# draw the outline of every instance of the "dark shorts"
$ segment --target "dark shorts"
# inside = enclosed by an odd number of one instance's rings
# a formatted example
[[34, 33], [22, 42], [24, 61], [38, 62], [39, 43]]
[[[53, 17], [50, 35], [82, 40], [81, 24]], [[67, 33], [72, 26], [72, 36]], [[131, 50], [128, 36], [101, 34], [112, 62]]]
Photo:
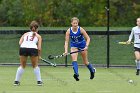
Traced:
[[136, 51], [140, 52], [140, 48], [134, 47], [134, 51]]
[[20, 48], [19, 53], [20, 56], [38, 56], [38, 49], [30, 48]]

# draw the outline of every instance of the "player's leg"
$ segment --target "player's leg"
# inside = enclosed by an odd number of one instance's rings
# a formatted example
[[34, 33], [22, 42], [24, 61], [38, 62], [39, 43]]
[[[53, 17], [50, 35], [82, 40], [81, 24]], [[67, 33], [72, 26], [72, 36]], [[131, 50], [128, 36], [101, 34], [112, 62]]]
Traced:
[[[78, 76], [79, 77], [78, 69], [78, 65], [77, 61], [78, 53], [73, 53], [75, 54], [71, 54], [72, 62], [73, 60], [72, 64], [74, 72], [73, 78], [74, 77], [76, 81], [80, 81], [79, 80]], [[71, 50], [71, 52], [77, 51], [79, 49], [72, 47]]]
[[94, 77], [95, 72], [95, 68], [93, 68], [92, 63], [91, 65], [88, 61], [88, 57], [87, 59], [88, 55], [88, 54], [86, 50], [84, 51], [81, 52], [81, 53], [83, 60], [84, 64], [86, 65], [90, 72], [90, 79], [93, 79]]
[[25, 65], [26, 67], [27, 56], [20, 56], [20, 64], [21, 64], [18, 68], [16, 74], [14, 85], [17, 86], [15, 85], [20, 85], [20, 82], [19, 82], [22, 75], [24, 71]]
[[42, 84], [41, 76], [40, 69], [38, 66], [39, 57], [38, 56], [38, 49], [29, 49], [29, 54], [33, 68], [34, 68], [34, 72], [37, 80], [37, 85], [41, 86]]
[[136, 57], [135, 63], [136, 61], [136, 68], [137, 72], [136, 70], [136, 75], [139, 75], [140, 67], [140, 52], [138, 51], [133, 52], [135, 53], [135, 59]]
[[31, 58], [32, 65], [34, 69], [34, 71], [37, 81], [37, 85], [40, 85], [38, 86], [42, 85], [41, 75], [39, 66], [38, 65], [38, 60], [39, 60], [38, 56], [33, 56], [29, 57]]

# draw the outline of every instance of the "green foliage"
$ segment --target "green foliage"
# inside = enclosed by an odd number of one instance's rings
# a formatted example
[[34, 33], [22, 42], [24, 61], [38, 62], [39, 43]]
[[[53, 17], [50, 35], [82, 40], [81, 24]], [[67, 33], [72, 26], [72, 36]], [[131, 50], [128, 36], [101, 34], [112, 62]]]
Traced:
[[0, 3], [0, 15], [1, 13], [0, 18], [1, 22], [0, 20], [0, 25], [4, 25], [17, 26], [18, 23], [18, 26], [21, 26], [23, 21], [23, 10], [21, 0], [3, 0], [2, 3], [1, 5]]
[[132, 26], [132, 24], [135, 25], [135, 20], [138, 16], [139, 17], [134, 11], [135, 10], [134, 7], [134, 3], [136, 3], [131, 1], [131, 0], [111, 0], [111, 6], [110, 11], [111, 9], [111, 16], [110, 14], [111, 18], [111, 23], [115, 25], [122, 26], [122, 25], [125, 26]]
[[[70, 19], [75, 16], [79, 18], [80, 20], [80, 25], [85, 26], [106, 26], [107, 22], [106, 24], [107, 19], [105, 6], [106, 8], [107, 4], [107, 0], [60, 0], [0, 0], [0, 26], [26, 26], [33, 20], [37, 20], [40, 24], [42, 26], [50, 26], [48, 27], [60, 26], [58, 27], [70, 26]], [[139, 17], [140, 13], [140, 1], [138, 0], [110, 0], [110, 26], [134, 26], [136, 18]]]
[[23, 5], [24, 19], [25, 24], [27, 25], [33, 20], [37, 20], [42, 27], [43, 23], [47, 20], [43, 20], [45, 16], [45, 12], [47, 7], [46, 8], [47, 3], [46, 5], [46, 0], [40, 0], [42, 1], [38, 0], [22, 0]]

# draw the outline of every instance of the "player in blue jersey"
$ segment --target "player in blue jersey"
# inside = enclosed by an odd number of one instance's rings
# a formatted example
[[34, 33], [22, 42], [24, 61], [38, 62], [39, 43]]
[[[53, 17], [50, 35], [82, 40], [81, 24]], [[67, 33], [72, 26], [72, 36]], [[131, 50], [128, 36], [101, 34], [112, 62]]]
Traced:
[[[71, 50], [70, 48], [71, 52], [72, 52], [76, 51], [80, 49], [84, 49], [85, 50], [81, 52], [82, 60], [83, 58], [83, 63], [86, 65], [90, 72], [90, 79], [93, 79], [94, 77], [95, 72], [95, 68], [91, 67], [93, 66], [88, 62], [88, 56], [87, 58], [88, 54], [88, 47], [90, 42], [90, 38], [86, 32], [82, 27], [78, 26], [79, 20], [77, 17], [73, 17], [71, 20], [71, 25], [73, 26], [69, 28], [66, 33], [65, 38], [65, 44], [64, 46], [65, 50], [64, 54], [67, 54], [68, 52], [68, 44], [70, 40], [70, 46]], [[73, 76], [76, 81], [79, 81], [78, 65], [77, 61], [78, 53], [73, 53], [75, 54], [71, 54], [72, 61], [73, 71], [74, 69], [74, 74]]]

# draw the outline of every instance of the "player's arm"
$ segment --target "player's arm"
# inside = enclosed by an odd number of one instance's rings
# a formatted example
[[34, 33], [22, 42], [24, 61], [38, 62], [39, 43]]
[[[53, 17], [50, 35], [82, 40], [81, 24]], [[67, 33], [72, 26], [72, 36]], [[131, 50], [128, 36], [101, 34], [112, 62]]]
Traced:
[[88, 47], [90, 42], [90, 38], [86, 31], [81, 27], [80, 26], [81, 32], [85, 38], [86, 40], [86, 47]]
[[64, 53], [68, 53], [68, 46], [70, 34], [70, 30], [69, 28], [66, 32], [65, 37], [65, 43], [64, 47], [65, 51]]
[[28, 33], [26, 33], [22, 35], [19, 41], [19, 45], [21, 45], [24, 39], [24, 36]]
[[132, 28], [131, 35], [130, 33], [129, 38], [127, 42], [128, 44], [132, 42], [131, 41], [133, 37], [134, 33], [134, 30]]
[[38, 34], [37, 33], [38, 41], [38, 45], [37, 43], [38, 49], [38, 56], [41, 57], [41, 53], [42, 47], [41, 49], [42, 45], [42, 37]]

